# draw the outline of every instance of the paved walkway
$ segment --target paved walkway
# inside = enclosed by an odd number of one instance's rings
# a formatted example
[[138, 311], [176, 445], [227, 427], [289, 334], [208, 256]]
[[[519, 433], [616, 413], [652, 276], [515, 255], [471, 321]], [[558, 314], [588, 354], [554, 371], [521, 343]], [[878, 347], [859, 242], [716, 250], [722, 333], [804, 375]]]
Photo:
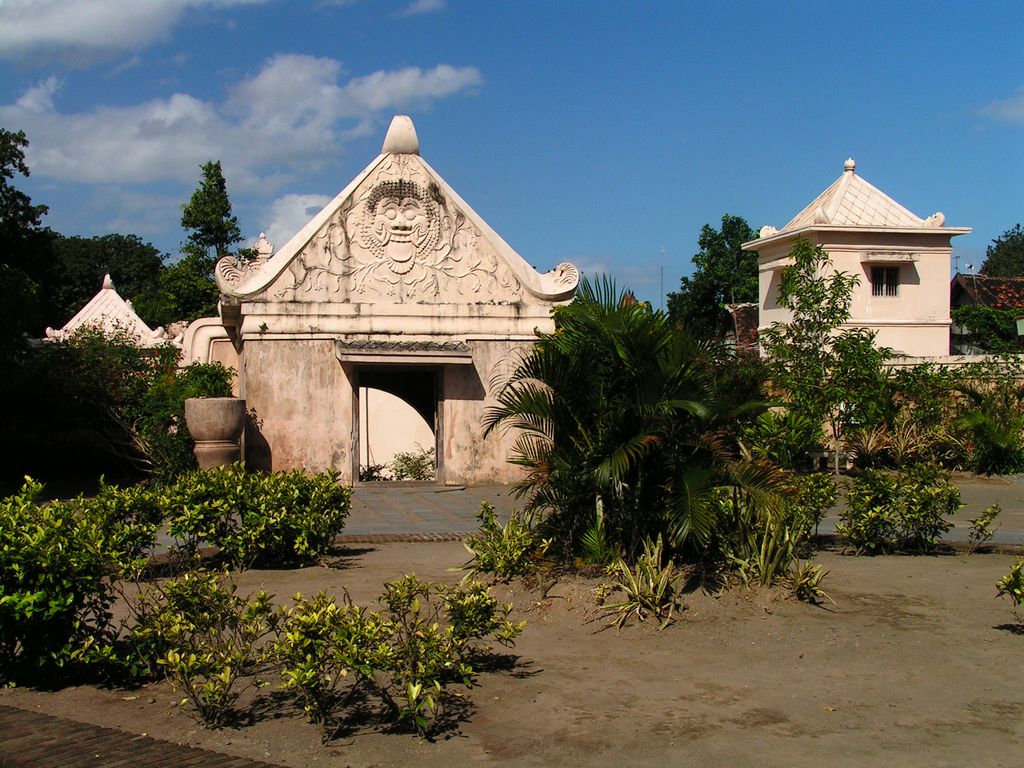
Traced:
[[[357, 486], [353, 495], [351, 512], [342, 537], [344, 541], [377, 543], [392, 540], [452, 540], [478, 530], [477, 514], [483, 501], [488, 501], [494, 506], [500, 518], [506, 518], [512, 509], [522, 507], [522, 502], [513, 495], [510, 486], [496, 485], [465, 487], [450, 487], [430, 485], [377, 484]], [[1002, 478], [982, 478], [959, 473], [955, 477], [964, 506], [951, 518], [954, 526], [945, 538], [954, 542], [969, 541], [970, 520], [992, 504], [999, 503], [1002, 509], [992, 543], [1004, 545], [1024, 545], [1024, 475]], [[840, 503], [827, 515], [820, 528], [822, 534], [834, 534], [844, 502]]]
[[145, 736], [138, 736], [114, 729], [87, 724], [7, 706], [0, 705], [0, 768], [276, 768], [272, 764], [254, 761], [244, 758], [181, 745]]
[[523, 505], [512, 495], [510, 487], [501, 485], [473, 486], [474, 487], [398, 484], [357, 485], [353, 494], [351, 511], [344, 530], [344, 537], [349, 540], [398, 535], [415, 535], [427, 540], [460, 538], [479, 529], [478, 513], [483, 502], [490, 502], [501, 518], [505, 518], [515, 509]]

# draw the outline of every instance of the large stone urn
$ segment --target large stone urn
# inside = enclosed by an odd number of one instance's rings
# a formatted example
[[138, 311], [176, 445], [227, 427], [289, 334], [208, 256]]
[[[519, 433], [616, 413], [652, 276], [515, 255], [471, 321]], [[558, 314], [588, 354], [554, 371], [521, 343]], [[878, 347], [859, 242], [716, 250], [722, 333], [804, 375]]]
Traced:
[[204, 470], [227, 465], [239, 460], [240, 456], [239, 440], [245, 427], [246, 411], [246, 400], [232, 397], [220, 398], [189, 398], [185, 400], [185, 418], [188, 429], [195, 442], [194, 452], [200, 468]]

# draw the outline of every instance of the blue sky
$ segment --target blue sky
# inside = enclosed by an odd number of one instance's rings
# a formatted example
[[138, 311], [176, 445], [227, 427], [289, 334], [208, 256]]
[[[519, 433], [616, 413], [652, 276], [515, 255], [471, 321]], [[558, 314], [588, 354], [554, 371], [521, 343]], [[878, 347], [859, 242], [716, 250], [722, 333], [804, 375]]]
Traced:
[[516, 250], [543, 272], [566, 259], [591, 272], [606, 271], [658, 306], [662, 266], [666, 292], [690, 271], [700, 227], [729, 213], [779, 228], [841, 174], [846, 156], [854, 156], [859, 174], [923, 218], [940, 209], [950, 226], [971, 226], [975, 232], [954, 241], [961, 266], [979, 266], [989, 241], [1024, 219], [1024, 13], [1023, 2], [589, 2], [462, 0], [0, 0], [0, 127], [27, 131], [32, 178], [15, 183], [51, 210], [45, 223], [65, 234], [135, 233], [174, 257], [182, 240], [180, 208], [198, 182], [201, 162], [221, 159], [236, 212], [247, 240], [265, 231], [279, 247], [376, 155], [392, 114], [412, 115], [424, 157]]

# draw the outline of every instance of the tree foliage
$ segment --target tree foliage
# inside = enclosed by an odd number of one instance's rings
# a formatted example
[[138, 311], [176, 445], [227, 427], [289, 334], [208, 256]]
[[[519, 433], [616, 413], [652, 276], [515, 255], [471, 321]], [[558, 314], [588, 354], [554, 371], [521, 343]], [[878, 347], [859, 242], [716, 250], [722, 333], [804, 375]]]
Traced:
[[24, 159], [28, 141], [24, 133], [0, 129], [0, 359], [6, 363], [25, 349], [21, 337], [23, 333], [39, 333], [45, 325], [46, 287], [51, 275], [51, 264], [49, 259], [50, 233], [40, 225], [47, 211], [46, 205], [34, 205], [29, 197], [12, 183], [16, 176], [29, 177], [29, 169]]
[[160, 325], [155, 307], [159, 300], [158, 294], [160, 277], [163, 270], [163, 256], [152, 244], [144, 242], [137, 235], [112, 234], [92, 237], [70, 236], [55, 236], [54, 243], [55, 267], [61, 278], [53, 286], [51, 295], [54, 306], [54, 322], [62, 323], [71, 317], [91, 299], [101, 285], [104, 275], [109, 274], [119, 294], [132, 302], [136, 311], [144, 321], [153, 325]]
[[828, 423], [831, 429], [838, 472], [838, 455], [842, 437], [849, 427], [866, 425], [878, 420], [886, 380], [881, 366], [891, 351], [874, 346], [875, 334], [862, 328], [840, 329], [849, 320], [852, 295], [858, 281], [856, 276], [832, 269], [829, 255], [820, 247], [800, 238], [789, 252], [794, 263], [784, 269], [780, 283], [778, 304], [793, 313], [788, 323], [776, 322], [762, 334], [762, 344], [769, 359], [769, 369], [773, 385], [783, 393], [788, 407], [795, 412], [819, 424]]
[[219, 292], [213, 277], [214, 268], [221, 257], [231, 254], [233, 249], [242, 239], [236, 218], [233, 214], [220, 161], [209, 161], [201, 166], [202, 176], [199, 185], [183, 208], [181, 223], [188, 237], [182, 248], [182, 258], [165, 269], [160, 280], [161, 305], [160, 310], [160, 321], [191, 320], [216, 314]]
[[954, 308], [951, 312], [953, 323], [963, 327], [969, 337], [970, 345], [986, 352], [997, 353], [1019, 351], [1021, 347], [1021, 340], [1017, 333], [1016, 318], [1022, 311], [998, 309], [981, 305], [968, 305]]
[[980, 269], [980, 274], [988, 276], [1017, 276], [1024, 275], [1024, 230], [1019, 223], [998, 237], [987, 247], [985, 260]]
[[725, 305], [758, 301], [758, 253], [742, 251], [741, 244], [756, 237], [747, 221], [740, 217], [727, 214], [722, 217], [721, 229], [717, 230], [709, 225], [704, 225], [698, 239], [699, 252], [692, 259], [695, 269], [693, 275], [681, 279], [680, 290], [668, 294], [668, 313], [672, 322], [687, 328], [696, 335], [703, 337], [719, 337], [730, 329], [730, 317]]

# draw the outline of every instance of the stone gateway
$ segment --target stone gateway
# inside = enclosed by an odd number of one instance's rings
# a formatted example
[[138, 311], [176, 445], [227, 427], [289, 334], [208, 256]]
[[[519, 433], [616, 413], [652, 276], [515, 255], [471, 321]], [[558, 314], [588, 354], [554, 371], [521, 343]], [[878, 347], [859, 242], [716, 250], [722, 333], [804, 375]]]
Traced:
[[565, 262], [544, 275], [534, 270], [421, 158], [413, 121], [402, 115], [393, 119], [380, 155], [298, 233], [278, 251], [261, 236], [254, 261], [221, 260], [215, 273], [222, 297], [220, 321], [198, 320], [186, 335], [186, 357], [207, 360], [218, 342], [237, 353], [238, 393], [247, 401], [250, 417], [245, 436], [245, 457], [252, 468], [338, 470], [348, 483], [401, 452], [436, 450], [438, 482], [457, 484], [511, 481], [519, 472], [505, 461], [512, 435], [482, 435], [481, 419], [495, 389], [539, 330], [552, 330], [551, 307], [572, 299], [579, 277], [575, 267]]

